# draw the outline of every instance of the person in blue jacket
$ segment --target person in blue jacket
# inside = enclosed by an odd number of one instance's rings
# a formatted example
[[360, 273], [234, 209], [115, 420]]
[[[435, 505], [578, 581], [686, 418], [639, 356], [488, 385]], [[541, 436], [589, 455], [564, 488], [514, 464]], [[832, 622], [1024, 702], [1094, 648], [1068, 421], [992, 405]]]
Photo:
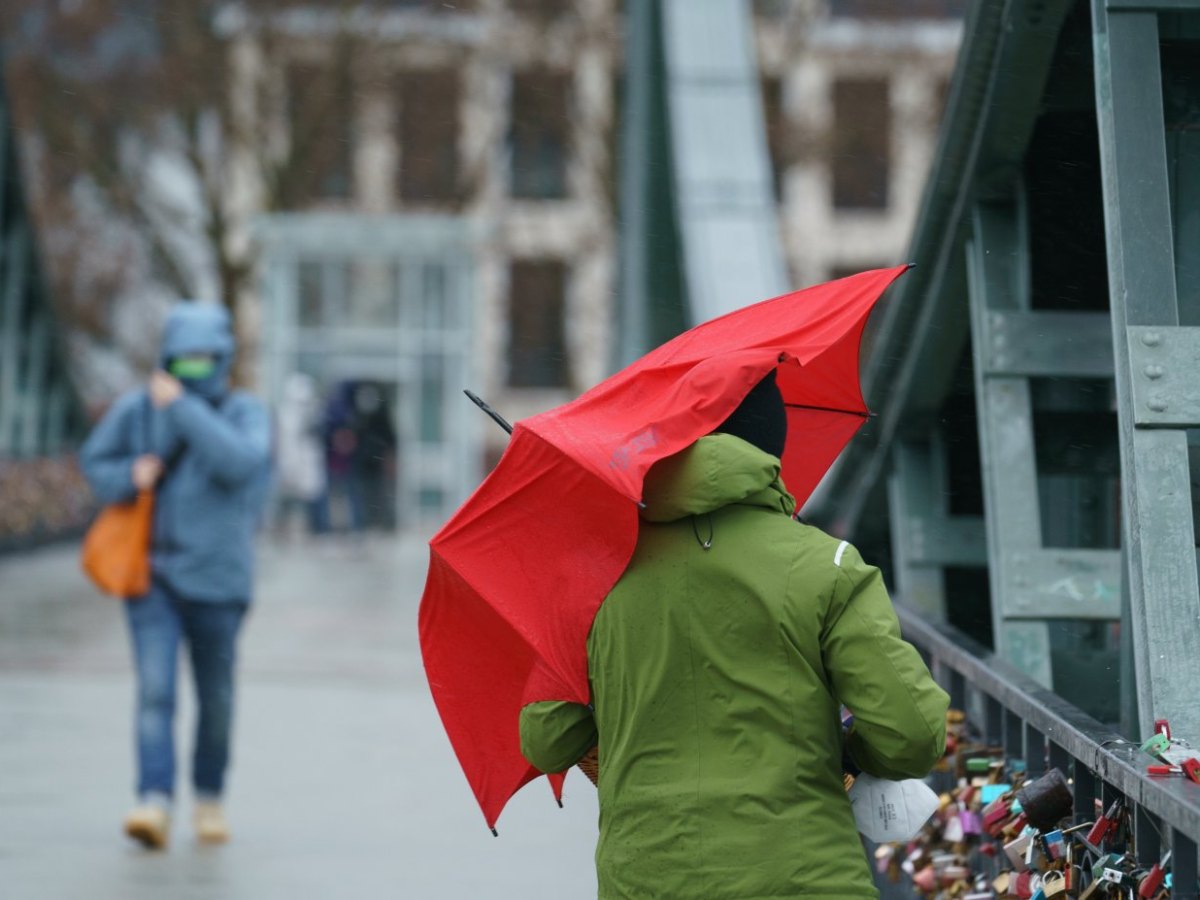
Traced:
[[195, 793], [194, 822], [198, 839], [209, 843], [227, 840], [228, 830], [220, 803], [229, 756], [237, 634], [252, 597], [253, 541], [269, 473], [270, 425], [265, 407], [253, 396], [230, 388], [229, 375], [235, 347], [228, 314], [222, 306], [185, 301], [172, 308], [165, 325], [160, 363], [147, 385], [121, 396], [91, 433], [80, 452], [81, 466], [100, 503], [130, 501], [139, 489], [154, 489], [155, 501], [151, 549], [152, 586], [145, 596], [129, 599], [125, 607], [136, 665], [137, 804], [124, 821], [126, 834], [151, 848], [167, 845], [175, 777], [173, 732], [176, 662], [180, 642], [187, 643], [199, 706], [191, 774]]

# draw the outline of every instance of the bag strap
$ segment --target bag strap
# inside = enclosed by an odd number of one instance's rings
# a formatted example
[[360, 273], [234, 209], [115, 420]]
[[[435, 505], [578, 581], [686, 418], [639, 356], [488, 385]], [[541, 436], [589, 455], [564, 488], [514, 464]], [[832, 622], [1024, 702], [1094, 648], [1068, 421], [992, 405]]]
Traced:
[[148, 389], [147, 388], [144, 398], [143, 427], [143, 453], [151, 453], [153, 449], [152, 438], [151, 418], [153, 409]]

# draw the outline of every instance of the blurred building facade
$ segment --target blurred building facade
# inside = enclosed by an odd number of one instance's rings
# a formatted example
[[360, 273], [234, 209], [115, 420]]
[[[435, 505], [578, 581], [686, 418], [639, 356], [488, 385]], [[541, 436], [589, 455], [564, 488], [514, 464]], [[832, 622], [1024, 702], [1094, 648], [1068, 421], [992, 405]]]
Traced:
[[[264, 249], [262, 290], [242, 319], [267, 395], [274, 398], [289, 371], [299, 369], [325, 383], [366, 377], [384, 385], [399, 424], [401, 481], [406, 467], [412, 490], [400, 492], [401, 507], [420, 501], [432, 519], [446, 514], [503, 448], [506, 437], [466, 404], [458, 389], [470, 386], [513, 421], [565, 401], [608, 375], [617, 353], [617, 148], [623, 96], [624, 5], [612, 0], [465, 0], [452, 4], [408, 0], [348, 16], [313, 9], [262, 19], [235, 5], [219, 20], [247, 99], [245, 116], [275, 121], [275, 140], [320, 142], [306, 169], [293, 173], [284, 212], [256, 220], [255, 232]], [[797, 1], [748, 4], [789, 279], [799, 285], [898, 261], [903, 252], [934, 143], [944, 89], [960, 36], [960, 2]], [[442, 309], [433, 329], [421, 309]]]
[[[371, 382], [392, 409], [397, 435], [398, 508], [421, 507], [420, 518], [443, 519], [501, 453], [507, 438], [461, 398], [460, 388], [473, 388], [512, 421], [576, 397], [634, 352], [625, 324], [621, 237], [635, 211], [619, 195], [628, 107], [637, 90], [626, 73], [632, 0], [246, 0], [213, 4], [214, 18], [188, 16], [185, 0], [106, 0], [48, 10], [21, 2], [5, 13], [10, 48], [17, 50], [25, 165], [49, 275], [71, 347], [71, 368], [92, 417], [154, 361], [155, 324], [173, 298], [218, 297], [235, 310], [242, 347], [239, 376], [276, 402], [288, 373], [305, 371], [332, 394], [352, 382]], [[765, 162], [758, 234], [780, 248], [768, 282], [707, 286], [723, 305], [739, 306], [773, 292], [900, 260], [935, 140], [943, 90], [959, 38], [962, 0], [708, 0], [674, 5], [675, 43], [734, 40], [700, 21], [719, 7], [738, 22], [736, 41], [749, 45], [747, 81], [756, 83], [751, 143]], [[675, 304], [643, 341], [665, 339], [705, 315], [654, 285], [639, 304]], [[712, 123], [695, 115], [698, 139], [717, 166], [708, 194], [721, 193], [723, 122], [716, 105]], [[641, 240], [641, 252], [657, 259], [679, 235], [673, 221]], [[677, 159], [648, 174], [669, 196], [680, 175]], [[659, 110], [647, 127], [666, 130], [669, 112]]]
[[769, 148], [775, 171], [785, 249], [794, 285], [799, 286], [902, 262], [935, 146], [946, 93], [961, 37], [964, 0], [835, 0], [813, 3], [769, 1], [756, 3], [756, 44], [762, 75], [762, 91]]

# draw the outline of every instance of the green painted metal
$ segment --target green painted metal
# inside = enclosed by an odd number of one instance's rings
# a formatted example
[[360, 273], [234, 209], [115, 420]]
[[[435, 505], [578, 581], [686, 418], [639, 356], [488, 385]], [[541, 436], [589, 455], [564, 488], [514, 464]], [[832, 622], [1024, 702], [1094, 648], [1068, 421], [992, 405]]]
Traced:
[[651, 264], [649, 248], [649, 209], [650, 204], [652, 103], [656, 79], [654, 60], [656, 13], [654, 0], [626, 0], [625, 59], [620, 126], [620, 159], [619, 184], [621, 211], [618, 322], [618, 338], [614, 347], [614, 368], [624, 367], [649, 350], [649, 309], [648, 268]]
[[1044, 548], [1036, 551], [1021, 549], [1006, 550], [1001, 560], [991, 562], [1006, 569], [1004, 583], [1011, 586], [1012, 594], [1007, 600], [1005, 614], [1007, 619], [1094, 619], [1116, 621], [1121, 615], [1121, 562], [1119, 550], [1049, 549]]
[[10, 221], [8, 234], [0, 233], [0, 246], [2, 250], [0, 277], [0, 456], [16, 454], [17, 413], [21, 397], [21, 377], [19, 345], [24, 336], [26, 326], [23, 304], [27, 283], [26, 263], [28, 258], [24, 223]]
[[1028, 313], [1030, 301], [1021, 209], [1016, 202], [976, 205], [972, 219], [972, 236], [967, 246], [970, 303], [980, 447], [985, 502], [993, 626], [998, 653], [1026, 671], [1042, 685], [1052, 685], [1049, 630], [1045, 622], [1013, 620], [1022, 609], [1017, 597], [1024, 596], [1021, 570], [1002, 562], [1016, 553], [1031, 555], [1043, 549], [1033, 428], [1033, 411], [1028, 378], [989, 373], [987, 359], [991, 346], [988, 330], [992, 313]]
[[945, 494], [939, 489], [944, 481], [939, 463], [928, 444], [905, 442], [897, 445], [894, 457], [894, 470], [889, 480], [889, 515], [895, 526], [891, 529], [894, 579], [895, 589], [903, 594], [914, 608], [934, 621], [946, 621], [946, 605], [943, 574], [939, 566], [923, 564], [929, 555], [929, 533], [932, 521], [941, 517], [937, 500]]
[[1127, 342], [1129, 349], [1133, 417], [1135, 426], [1166, 426], [1200, 428], [1200, 381], [1197, 377], [1200, 372], [1200, 327], [1174, 326], [1170, 327], [1130, 326], [1127, 330]]
[[1167, 12], [1200, 10], [1200, 0], [1106, 0], [1106, 8], [1111, 11]]
[[662, 30], [676, 228], [680, 235], [689, 324], [695, 324], [787, 290], [788, 278], [774, 197], [750, 5], [740, 0], [661, 0]]
[[1155, 718], [1169, 718], [1180, 734], [1200, 735], [1200, 706], [1194, 696], [1200, 679], [1200, 582], [1197, 572], [1186, 433], [1180, 429], [1146, 427], [1138, 422], [1135, 361], [1129, 326], [1148, 326], [1166, 332], [1179, 324], [1161, 76], [1158, 16], [1152, 12], [1108, 11], [1103, 0], [1092, 0], [1097, 106], [1099, 124], [1123, 478], [1124, 516], [1123, 522], [1141, 733], [1148, 733]]
[[1035, 312], [1012, 312], [995, 310], [987, 315], [984, 359], [989, 374], [1054, 377], [1113, 378], [1111, 325], [1108, 314], [1102, 313], [1045, 311]]
[[957, 359], [969, 334], [963, 243], [975, 199], [1001, 195], [1019, 171], [1039, 110], [1061, 26], [1074, 0], [1015, 0], [1005, 3], [973, 3], [969, 10], [936, 155], [936, 174], [927, 184], [911, 243], [910, 258], [917, 263], [884, 306], [872, 354], [863, 373], [867, 400], [880, 413], [870, 432], [852, 444], [828, 480], [823, 503], [813, 508], [812, 514], [851, 534], [874, 527], [865, 515], [886, 474], [891, 444], [909, 434], [913, 424], [934, 415], [945, 400]]

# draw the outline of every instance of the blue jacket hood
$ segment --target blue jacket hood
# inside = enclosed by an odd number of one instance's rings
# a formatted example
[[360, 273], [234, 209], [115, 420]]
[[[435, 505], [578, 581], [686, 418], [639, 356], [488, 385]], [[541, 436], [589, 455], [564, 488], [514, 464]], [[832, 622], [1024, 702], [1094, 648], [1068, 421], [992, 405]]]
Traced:
[[160, 360], [164, 369], [172, 358], [192, 354], [211, 353], [216, 359], [217, 368], [211, 377], [201, 380], [184, 380], [185, 387], [214, 401], [228, 391], [229, 375], [235, 345], [229, 313], [224, 307], [216, 304], [189, 301], [177, 304], [171, 309], [164, 327]]

